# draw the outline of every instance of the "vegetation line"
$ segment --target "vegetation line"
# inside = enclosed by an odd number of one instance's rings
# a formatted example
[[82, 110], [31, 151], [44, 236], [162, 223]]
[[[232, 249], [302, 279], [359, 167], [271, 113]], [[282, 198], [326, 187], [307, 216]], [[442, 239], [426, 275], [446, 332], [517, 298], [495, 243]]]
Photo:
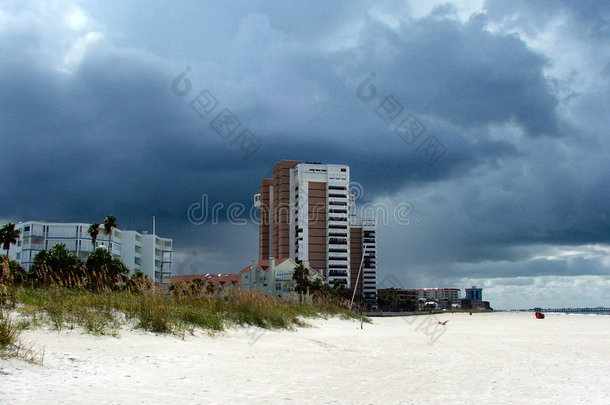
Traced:
[[[201, 282], [177, 283], [167, 288], [158, 285], [141, 272], [130, 273], [122, 261], [112, 255], [112, 232], [117, 226], [116, 218], [108, 215], [102, 224], [94, 223], [89, 228], [93, 249], [84, 262], [62, 244], [57, 244], [36, 254], [28, 271], [7, 255], [0, 258], [0, 355], [33, 359], [35, 354], [30, 347], [25, 347], [19, 338], [22, 329], [44, 325], [57, 330], [79, 327], [92, 334], [117, 336], [122, 325], [134, 325], [149, 331], [184, 336], [199, 327], [212, 333], [233, 325], [256, 326], [263, 328], [291, 328], [305, 325], [303, 318], [334, 316], [361, 319], [362, 316], [348, 310], [343, 286], [327, 287], [319, 281], [310, 283], [302, 265], [295, 270], [296, 288], [300, 293], [311, 292], [312, 299], [306, 303], [287, 303], [258, 291], [233, 290], [214, 295], [214, 288], [204, 288]], [[0, 228], [0, 245], [8, 252], [20, 235], [11, 222]], [[109, 235], [109, 247], [96, 246], [99, 231]], [[16, 322], [11, 318], [11, 314], [18, 314]]]
[[[187, 334], [193, 334], [197, 327], [212, 333], [237, 325], [254, 326], [268, 329], [279, 328], [290, 329], [296, 326], [307, 326], [303, 318], [338, 316], [347, 319], [361, 319], [361, 315], [347, 310], [345, 300], [341, 297], [318, 293], [310, 303], [286, 303], [257, 291], [245, 291], [238, 289], [227, 292], [220, 296], [211, 294], [198, 283], [182, 284], [170, 289], [161, 288], [140, 272], [127, 277], [120, 265], [102, 249], [98, 249], [91, 254], [86, 264], [80, 265], [70, 257], [61, 245], [57, 245], [49, 251], [45, 251], [32, 267], [32, 271], [27, 273], [15, 262], [5, 257], [1, 257], [0, 280], [0, 352], [4, 357], [14, 355], [34, 357], [31, 349], [27, 350], [18, 342], [21, 330], [44, 325], [56, 330], [69, 329], [79, 327], [92, 334], [118, 336], [122, 326], [135, 326], [151, 332], [168, 333], [183, 337]], [[18, 323], [11, 319], [10, 314], [17, 314]]]

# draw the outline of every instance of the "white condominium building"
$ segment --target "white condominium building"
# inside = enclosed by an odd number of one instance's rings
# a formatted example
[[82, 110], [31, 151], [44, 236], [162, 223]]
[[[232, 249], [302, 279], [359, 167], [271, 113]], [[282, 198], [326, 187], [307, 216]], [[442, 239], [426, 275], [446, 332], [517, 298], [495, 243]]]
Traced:
[[289, 258], [297, 262], [309, 262], [311, 268], [320, 272], [331, 285], [336, 281], [351, 288], [358, 288], [369, 301], [376, 301], [375, 218], [362, 219], [354, 216], [354, 197], [349, 194], [350, 178], [350, 168], [346, 165], [311, 163], [285, 160], [275, 164], [273, 178], [261, 180], [261, 193], [254, 196], [255, 206], [260, 209], [259, 254], [260, 260]]
[[[131, 272], [140, 271], [147, 275], [152, 279], [158, 282], [168, 281], [171, 276], [172, 257], [173, 245], [172, 239], [162, 238], [156, 235], [127, 230], [113, 229], [112, 238], [100, 230], [95, 247], [106, 246], [113, 256], [120, 258], [125, 265]], [[47, 250], [58, 244], [64, 244], [66, 248], [77, 255], [81, 260], [85, 260], [93, 250], [92, 239], [87, 232], [91, 224], [85, 223], [66, 223], [39, 221], [30, 221], [17, 223], [16, 228], [21, 231], [21, 235], [16, 246], [10, 248], [10, 256], [28, 270], [36, 254], [42, 250]]]

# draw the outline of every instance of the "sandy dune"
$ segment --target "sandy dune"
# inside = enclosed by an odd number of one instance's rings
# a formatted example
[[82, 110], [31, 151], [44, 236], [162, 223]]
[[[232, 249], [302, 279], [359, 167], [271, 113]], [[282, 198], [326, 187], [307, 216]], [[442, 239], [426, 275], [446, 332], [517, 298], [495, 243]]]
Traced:
[[[293, 331], [265, 331], [255, 328], [235, 329], [212, 336], [202, 333], [182, 339], [134, 330], [121, 330], [121, 338], [89, 336], [79, 331], [27, 331], [25, 339], [45, 348], [44, 364], [40, 366], [17, 360], [0, 360], [0, 404], [155, 404], [264, 403], [332, 404], [355, 403], [396, 404], [400, 403], [497, 404], [610, 404], [610, 316], [558, 315], [549, 314], [545, 320], [536, 320], [530, 313], [494, 313], [490, 314], [453, 314], [404, 318], [376, 318], [361, 330], [358, 322], [334, 319], [309, 321], [314, 326]], [[448, 319], [446, 327], [436, 324]]]

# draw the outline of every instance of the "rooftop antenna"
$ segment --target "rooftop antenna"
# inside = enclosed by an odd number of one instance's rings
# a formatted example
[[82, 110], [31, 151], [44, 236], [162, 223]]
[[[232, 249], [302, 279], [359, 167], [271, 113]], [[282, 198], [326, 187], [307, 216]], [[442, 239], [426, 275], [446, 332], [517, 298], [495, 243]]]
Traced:
[[155, 234], [156, 229], [155, 216], [153, 216], [152, 219], [152, 234], [155, 235], [156, 233]]

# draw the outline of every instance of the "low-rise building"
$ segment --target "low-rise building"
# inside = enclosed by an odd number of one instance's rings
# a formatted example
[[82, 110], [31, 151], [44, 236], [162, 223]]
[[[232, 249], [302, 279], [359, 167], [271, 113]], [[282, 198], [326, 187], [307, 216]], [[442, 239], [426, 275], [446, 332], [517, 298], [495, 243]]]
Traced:
[[410, 310], [405, 308], [411, 308], [410, 302], [414, 302], [418, 304], [418, 308], [422, 309], [426, 307], [441, 309], [449, 309], [460, 306], [460, 289], [454, 288], [434, 288], [412, 289], [406, 289], [388, 288], [378, 290], [378, 295], [383, 310], [393, 310], [397, 308], [400, 310]]
[[418, 295], [416, 290], [409, 290], [393, 288], [378, 289], [378, 301], [379, 309], [383, 311], [413, 311], [417, 309]]
[[433, 300], [437, 302], [448, 302], [453, 305], [453, 304], [460, 305], [460, 289], [454, 288], [424, 288], [422, 289], [416, 289], [418, 296], [418, 300], [424, 300], [429, 301]]
[[104, 245], [113, 256], [121, 259], [130, 272], [140, 271], [158, 282], [168, 282], [171, 275], [173, 244], [172, 239], [160, 237], [156, 235], [130, 230], [113, 229], [110, 236], [101, 231], [97, 237], [96, 246], [92, 245], [92, 239], [87, 231], [91, 224], [85, 223], [70, 223], [39, 221], [19, 222], [15, 228], [22, 232], [16, 246], [10, 249], [10, 257], [18, 262], [28, 271], [37, 253], [41, 251], [50, 249], [57, 244], [64, 244], [68, 250], [77, 255], [81, 260], [85, 260], [94, 249]]
[[[285, 300], [298, 300], [298, 295], [295, 291], [296, 283], [293, 279], [294, 268], [298, 266], [295, 261], [289, 258], [276, 259], [272, 258], [267, 260], [260, 260], [254, 262], [240, 271], [241, 278], [240, 285], [247, 290], [258, 290], [269, 296], [278, 297]], [[310, 281], [317, 279], [323, 279], [319, 273], [311, 269], [308, 263], [304, 261], [305, 268], [308, 269]]]
[[461, 307], [465, 309], [482, 310], [489, 310], [491, 309], [490, 304], [488, 301], [481, 301], [466, 299], [462, 299], [461, 302]]

